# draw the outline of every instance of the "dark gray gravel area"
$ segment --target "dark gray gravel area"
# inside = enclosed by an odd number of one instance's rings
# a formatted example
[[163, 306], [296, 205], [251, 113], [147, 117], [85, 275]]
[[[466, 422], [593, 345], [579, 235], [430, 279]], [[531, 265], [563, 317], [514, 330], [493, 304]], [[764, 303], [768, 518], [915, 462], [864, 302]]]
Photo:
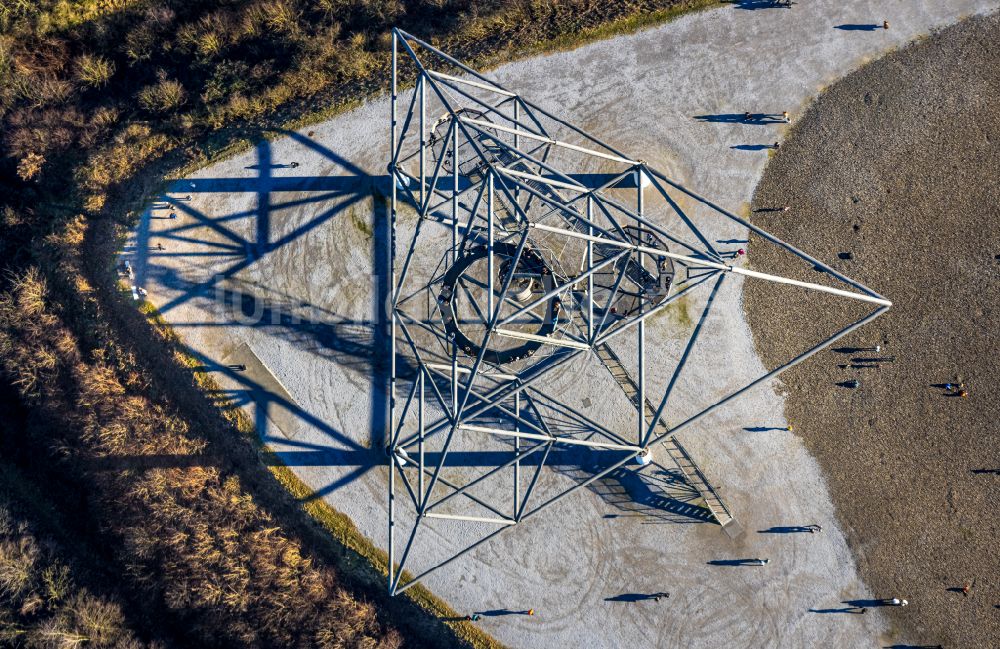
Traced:
[[[951, 647], [1000, 648], [1000, 390], [1000, 51], [1000, 14], [967, 20], [864, 67], [828, 89], [800, 119], [769, 164], [752, 204], [754, 222], [822, 259], [838, 259], [837, 267], [895, 302], [887, 315], [783, 376], [791, 392], [786, 415], [821, 463], [862, 574], [877, 597], [908, 598], [910, 606], [886, 611], [895, 633], [882, 644], [918, 643]], [[862, 312], [854, 306], [806, 295], [800, 290], [747, 282], [744, 305], [763, 359], [772, 366]], [[822, 275], [751, 239], [749, 260], [755, 269], [821, 282]], [[936, 385], [963, 382], [967, 399]], [[873, 367], [855, 367], [871, 357], [888, 359]], [[879, 344], [879, 353], [845, 350]], [[854, 379], [861, 383], [857, 390], [836, 385]], [[790, 211], [766, 211], [788, 205]]]

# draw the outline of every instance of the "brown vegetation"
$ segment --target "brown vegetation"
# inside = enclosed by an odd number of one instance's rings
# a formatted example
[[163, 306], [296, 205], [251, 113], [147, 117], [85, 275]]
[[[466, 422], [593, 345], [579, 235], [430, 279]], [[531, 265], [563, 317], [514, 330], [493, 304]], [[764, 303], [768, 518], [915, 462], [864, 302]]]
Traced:
[[142, 647], [127, 625], [120, 606], [115, 602], [96, 597], [74, 583], [71, 570], [55, 553], [51, 544], [37, 537], [27, 523], [17, 517], [6, 493], [0, 493], [0, 642], [6, 646], [53, 647]]
[[51, 297], [38, 271], [30, 270], [15, 279], [12, 290], [0, 297], [0, 348], [4, 353], [4, 369], [32, 414], [23, 432], [63, 471], [84, 478], [89, 487], [85, 505], [109, 528], [107, 536], [124, 554], [120, 563], [137, 601], [175, 619], [176, 633], [204, 646], [263, 646], [394, 647], [400, 644], [399, 634], [379, 624], [372, 606], [346, 592], [329, 568], [317, 566], [243, 487], [238, 476], [224, 469], [229, 461], [213, 455], [204, 439], [189, 434], [189, 424], [144, 394], [149, 382], [135, 373], [134, 359], [127, 353], [113, 359], [100, 352], [84, 358], [74, 337], [51, 311]]
[[26, 519], [26, 510], [39, 504], [38, 499], [23, 501], [14, 484], [23, 478], [7, 465], [0, 465], [0, 643], [4, 646], [53, 647], [61, 648], [83, 646], [137, 649], [158, 644], [140, 642], [129, 626], [122, 609], [116, 600], [92, 593], [78, 582], [80, 571], [58, 553], [58, 545], [52, 538], [38, 533]]

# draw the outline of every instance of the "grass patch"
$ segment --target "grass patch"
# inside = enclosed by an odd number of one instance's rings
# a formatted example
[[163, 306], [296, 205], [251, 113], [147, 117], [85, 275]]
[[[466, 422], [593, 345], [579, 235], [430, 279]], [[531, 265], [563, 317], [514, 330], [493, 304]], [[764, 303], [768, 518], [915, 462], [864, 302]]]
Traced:
[[690, 313], [690, 297], [686, 295], [673, 301], [661, 310], [659, 314], [653, 315], [654, 319], [664, 319], [670, 322], [670, 324], [680, 328], [687, 329], [693, 325], [693, 320]]
[[690, 13], [720, 6], [721, 0], [691, 0], [676, 5], [649, 12], [629, 15], [607, 23], [587, 28], [575, 33], [565, 33], [538, 43], [527, 50], [532, 54], [542, 54], [575, 49], [589, 43], [634, 33], [646, 28], [656, 27]]
[[371, 239], [373, 236], [373, 229], [370, 223], [361, 216], [359, 216], [358, 212], [353, 206], [349, 212], [350, 220], [355, 229], [361, 233], [366, 239]]

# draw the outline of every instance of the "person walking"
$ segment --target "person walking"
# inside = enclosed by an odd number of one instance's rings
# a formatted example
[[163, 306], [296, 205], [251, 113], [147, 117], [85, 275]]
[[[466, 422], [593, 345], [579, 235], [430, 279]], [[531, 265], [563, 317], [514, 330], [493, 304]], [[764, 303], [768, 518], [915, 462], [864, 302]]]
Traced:
[[887, 20], [884, 20], [882, 25], [884, 30], [888, 30], [889, 28], [889, 24]]
[[779, 149], [780, 145], [780, 143], [779, 142], [775, 142], [772, 148], [776, 150]]
[[789, 123], [790, 121], [789, 114], [787, 111], [783, 111], [782, 116], [782, 118], [785, 123]]
[[890, 606], [900, 607], [904, 607], [908, 605], [908, 601], [905, 599], [896, 598], [892, 598], [889, 602]]

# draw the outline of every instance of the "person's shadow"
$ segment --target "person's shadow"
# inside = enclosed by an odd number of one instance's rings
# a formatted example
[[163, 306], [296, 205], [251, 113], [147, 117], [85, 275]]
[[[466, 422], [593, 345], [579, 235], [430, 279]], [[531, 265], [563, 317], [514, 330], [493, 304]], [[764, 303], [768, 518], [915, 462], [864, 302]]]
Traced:
[[710, 114], [694, 116], [694, 119], [702, 122], [721, 123], [743, 124], [750, 125], [761, 125], [786, 123], [781, 114], [761, 113], [730, 113], [726, 114]]
[[734, 145], [729, 148], [734, 150], [747, 151], [759, 151], [771, 149], [775, 147], [770, 144], [744, 144], [740, 145]]
[[843, 604], [854, 607], [862, 608], [885, 607], [889, 607], [894, 606], [891, 599], [884, 598], [882, 599], [867, 599], [847, 600], [840, 602]]
[[254, 170], [259, 170], [282, 169], [290, 168], [293, 169], [299, 166], [297, 163], [270, 163], [268, 164], [257, 164], [246, 166], [243, 169]]
[[855, 614], [863, 614], [866, 612], [864, 608], [858, 607], [844, 607], [840, 608], [812, 609], [808, 609], [810, 613], [825, 614], [834, 614], [838, 613]]
[[523, 610], [495, 609], [496, 610], [480, 611], [476, 611], [475, 614], [484, 617], [497, 617], [515, 615], [530, 615], [530, 609]]
[[707, 562], [707, 565], [735, 567], [742, 566], [758, 566], [762, 565], [760, 559], [752, 558], [746, 558], [742, 559], [712, 560]]
[[656, 593], [625, 593], [610, 597], [605, 598], [604, 601], [609, 602], [623, 602], [632, 603], [641, 601], [658, 600], [662, 598], [669, 598], [669, 593], [663, 592]]
[[775, 9], [790, 9], [793, 4], [798, 4], [793, 2], [784, 0], [722, 0], [726, 3], [731, 4], [737, 9], [748, 10]]
[[879, 29], [883, 29], [883, 25], [873, 24], [844, 24], [835, 26], [835, 29], [846, 31], [875, 31]]
[[783, 534], [806, 533], [813, 533], [815, 528], [807, 526], [775, 526], [777, 527], [772, 527], [765, 530], [758, 530], [758, 533], [763, 534]]

